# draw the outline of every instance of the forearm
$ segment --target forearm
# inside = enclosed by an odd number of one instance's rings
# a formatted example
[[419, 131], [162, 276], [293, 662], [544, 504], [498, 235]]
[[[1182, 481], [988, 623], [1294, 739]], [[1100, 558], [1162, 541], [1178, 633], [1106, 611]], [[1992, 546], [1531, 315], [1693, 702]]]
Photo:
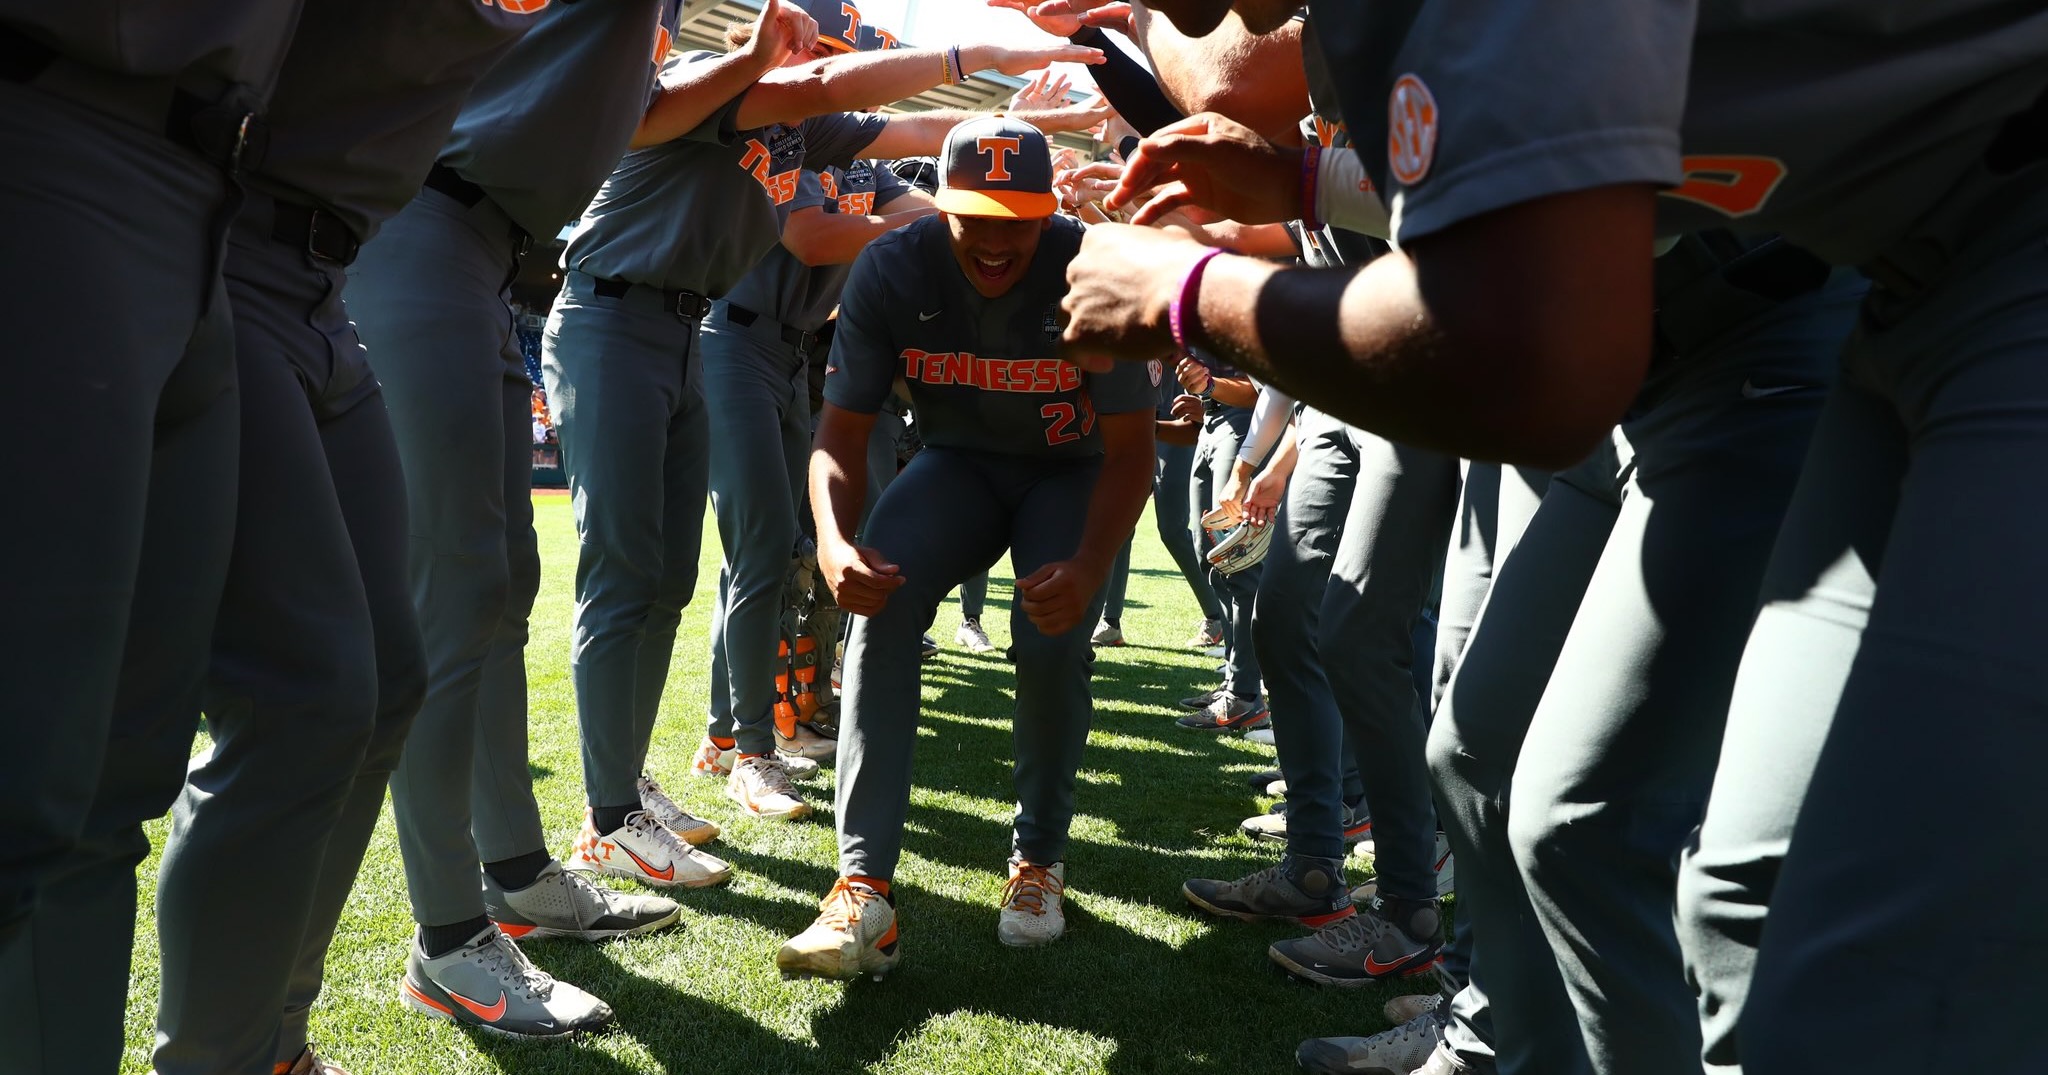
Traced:
[[1258, 390], [1249, 380], [1237, 378], [1211, 377], [1210, 397], [1227, 406], [1243, 408], [1250, 408], [1256, 405]]
[[[1288, 481], [1299, 457], [1298, 450], [1298, 438], [1291, 436], [1282, 438], [1263, 466], [1257, 471], [1260, 477], [1283, 483]], [[1241, 457], [1238, 466], [1245, 466]], [[1291, 422], [1287, 428], [1292, 429]]]
[[749, 50], [736, 50], [715, 61], [685, 66], [687, 77], [671, 85], [658, 84], [630, 143], [635, 148], [667, 142], [695, 129], [719, 109], [744, 92], [773, 67], [772, 58], [753, 55]]
[[1095, 82], [1117, 112], [1142, 136], [1185, 117], [1168, 98], [1153, 75], [1109, 40], [1106, 31], [1088, 26], [1069, 38], [1073, 43], [1101, 49], [1106, 61], [1092, 72]]
[[1089, 503], [1081, 544], [1074, 558], [1087, 563], [1104, 577], [1125, 541], [1130, 537], [1151, 495], [1156, 457], [1149, 436], [1129, 445], [1113, 447], [1107, 452]]
[[1196, 423], [1176, 419], [1155, 421], [1155, 441], [1182, 447], [1192, 447], [1198, 444], [1201, 430], [1200, 425]]
[[836, 539], [850, 545], [854, 542], [865, 499], [867, 483], [867, 456], [865, 443], [848, 443], [845, 436], [830, 437], [822, 427], [810, 460], [808, 482], [815, 527], [820, 542]]
[[793, 217], [785, 229], [784, 246], [808, 267], [851, 263], [871, 241], [890, 231], [936, 212], [935, 206], [921, 205], [897, 213], [860, 215], [844, 213], [805, 214], [805, 220]]
[[[945, 83], [950, 59], [947, 49], [896, 49], [837, 56], [799, 66], [782, 68], [762, 78], [741, 111], [742, 129], [778, 123], [793, 123], [810, 116], [874, 108], [909, 98]], [[955, 81], [965, 81], [969, 74], [989, 66], [990, 52], [988, 46], [966, 46], [959, 49], [963, 71], [954, 72]]]

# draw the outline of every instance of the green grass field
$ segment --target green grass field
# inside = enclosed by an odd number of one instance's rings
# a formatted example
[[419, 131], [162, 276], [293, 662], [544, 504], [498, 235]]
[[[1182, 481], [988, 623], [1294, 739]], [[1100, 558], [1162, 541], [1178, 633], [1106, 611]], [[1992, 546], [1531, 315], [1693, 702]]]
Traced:
[[[1255, 1073], [1293, 1070], [1292, 1049], [1302, 1037], [1381, 1030], [1380, 1003], [1396, 990], [1321, 990], [1291, 981], [1266, 959], [1265, 945], [1292, 930], [1206, 919], [1185, 905], [1178, 888], [1187, 876], [1235, 877], [1277, 859], [1277, 845], [1253, 845], [1236, 822], [1269, 804], [1243, 778], [1272, 764], [1272, 749], [1174, 727], [1172, 700], [1215, 685], [1214, 662], [1180, 646], [1197, 619], [1194, 603], [1147, 520], [1141, 523], [1124, 627], [1132, 645], [1103, 651], [1096, 670], [1097, 717], [1083, 771], [1069, 864], [1068, 936], [1045, 950], [1007, 950], [993, 935], [1009, 835], [1012, 671], [1006, 662], [948, 650], [925, 668], [922, 722], [906, 851], [897, 879], [905, 960], [883, 983], [782, 982], [772, 961], [778, 943], [807, 925], [836, 872], [828, 783], [817, 784], [821, 817], [797, 824], [738, 820], [717, 783], [688, 776], [689, 759], [703, 731], [709, 596], [719, 550], [708, 529], [698, 599], [686, 614], [649, 766], [681, 802], [726, 828], [707, 849], [736, 864], [728, 886], [679, 895], [686, 908], [680, 928], [601, 946], [546, 940], [526, 946], [538, 965], [609, 1000], [619, 1016], [613, 1029], [572, 1043], [520, 1043], [427, 1020], [400, 1008], [395, 989], [412, 926], [389, 808], [369, 850], [327, 965], [327, 984], [311, 1024], [322, 1050], [357, 1074], [803, 1072]], [[577, 731], [566, 660], [575, 539], [566, 497], [536, 499], [544, 572], [530, 643], [532, 768], [553, 851], [566, 857], [582, 817]], [[144, 864], [123, 1071], [147, 1071], [158, 985], [153, 858]], [[1008, 642], [1007, 563], [992, 583], [987, 624], [999, 649]], [[949, 644], [959, 611], [949, 602], [933, 631]], [[160, 845], [167, 824], [149, 830]]]

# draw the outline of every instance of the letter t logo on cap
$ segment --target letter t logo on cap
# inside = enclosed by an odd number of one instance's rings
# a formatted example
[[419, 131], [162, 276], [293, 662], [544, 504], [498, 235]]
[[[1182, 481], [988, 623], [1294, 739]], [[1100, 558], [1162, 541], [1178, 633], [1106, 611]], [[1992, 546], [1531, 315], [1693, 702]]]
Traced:
[[1012, 178], [1008, 168], [1008, 156], [1021, 152], [1021, 140], [1016, 137], [1000, 137], [987, 136], [977, 139], [977, 150], [990, 156], [990, 164], [985, 176], [986, 180], [992, 182], [1004, 182]]

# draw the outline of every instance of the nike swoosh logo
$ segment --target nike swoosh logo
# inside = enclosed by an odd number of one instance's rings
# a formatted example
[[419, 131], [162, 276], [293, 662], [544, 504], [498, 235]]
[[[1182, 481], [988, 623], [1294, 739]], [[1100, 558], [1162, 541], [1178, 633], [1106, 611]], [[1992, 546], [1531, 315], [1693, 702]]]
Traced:
[[643, 871], [651, 877], [664, 882], [672, 881], [674, 877], [674, 863], [669, 864], [666, 868], [657, 870], [630, 849], [620, 845], [620, 850], [624, 851], [639, 867]]
[[503, 1017], [507, 1007], [507, 996], [503, 991], [494, 1005], [486, 1006], [451, 990], [447, 990], [449, 996], [478, 1017], [487, 1022], [496, 1022]]
[[1804, 390], [1810, 387], [1805, 385], [1794, 385], [1776, 386], [1765, 388], [1756, 386], [1752, 381], [1745, 380], [1740, 390], [1743, 399], [1756, 399]]
[[1369, 975], [1379, 976], [1395, 972], [1400, 968], [1404, 960], [1397, 960], [1392, 963], [1379, 963], [1369, 952], [1364, 959], [1364, 969]]
[[928, 321], [933, 319], [940, 315], [943, 311], [938, 311], [930, 313], [920, 313], [918, 319], [922, 322]]

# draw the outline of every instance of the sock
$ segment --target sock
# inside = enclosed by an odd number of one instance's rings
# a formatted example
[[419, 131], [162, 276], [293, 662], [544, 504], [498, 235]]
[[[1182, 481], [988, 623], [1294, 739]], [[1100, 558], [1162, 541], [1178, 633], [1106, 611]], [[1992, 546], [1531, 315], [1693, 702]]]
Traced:
[[624, 827], [628, 815], [641, 809], [640, 804], [636, 802], [630, 805], [613, 807], [598, 806], [593, 808], [592, 812], [594, 828], [601, 834], [609, 833]]
[[538, 850], [511, 858], [482, 864], [484, 870], [504, 891], [523, 889], [533, 884], [547, 865], [553, 861], [551, 854], [545, 850]]
[[736, 738], [722, 738], [714, 736], [709, 736], [710, 741], [721, 750], [731, 750], [735, 748], [737, 744]]
[[1120, 630], [1120, 617], [1112, 617], [1104, 616], [1104, 622], [1109, 626]]
[[434, 926], [420, 926], [418, 931], [420, 947], [428, 958], [438, 958], [453, 951], [490, 926], [489, 918], [480, 915], [472, 919], [448, 925]]

